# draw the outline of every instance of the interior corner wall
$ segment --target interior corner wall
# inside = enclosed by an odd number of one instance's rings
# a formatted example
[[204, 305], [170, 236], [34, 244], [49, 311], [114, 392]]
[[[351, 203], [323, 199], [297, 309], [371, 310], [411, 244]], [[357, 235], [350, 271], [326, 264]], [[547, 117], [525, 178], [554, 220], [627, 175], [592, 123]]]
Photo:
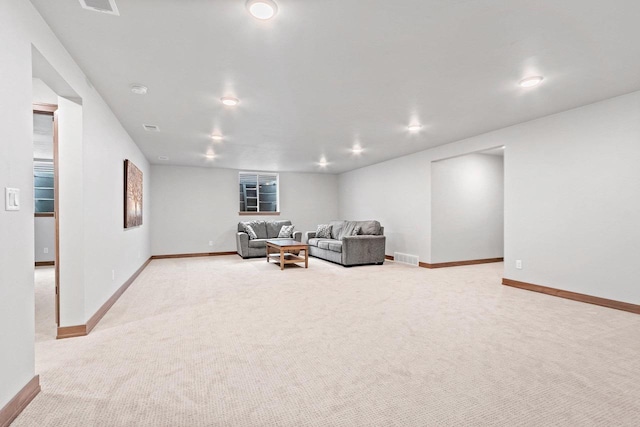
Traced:
[[502, 258], [504, 254], [504, 165], [503, 156], [475, 153], [435, 162], [431, 165], [432, 217], [432, 232], [431, 259], [433, 263], [438, 263], [498, 258]]
[[158, 255], [221, 252], [236, 252], [237, 222], [256, 219], [269, 220], [291, 220], [297, 231], [315, 230], [318, 224], [327, 222], [338, 217], [337, 198], [337, 176], [328, 174], [279, 172], [280, 198], [280, 216], [239, 216], [239, 197], [238, 170], [232, 169], [152, 165], [151, 193], [152, 203], [152, 254]]
[[[61, 265], [79, 265], [85, 298], [76, 309], [83, 324], [150, 255], [148, 204], [143, 227], [127, 231], [123, 229], [123, 210], [122, 163], [125, 158], [133, 160], [145, 175], [145, 187], [149, 187], [149, 164], [100, 96], [87, 82], [86, 77], [29, 1], [5, 0], [0, 3], [0, 80], [0, 127], [4, 132], [0, 148], [0, 188], [15, 187], [21, 190], [21, 210], [12, 212], [0, 210], [0, 311], [0, 380], [0, 407], [4, 407], [35, 375], [34, 340], [34, 240], [32, 110], [32, 45], [36, 48], [82, 99], [82, 164], [61, 169], [60, 173], [82, 177], [82, 194], [67, 194], [76, 209], [82, 210], [82, 222], [74, 225], [73, 231], [82, 235], [81, 249], [85, 259], [76, 259], [71, 255], [61, 259]], [[116, 281], [111, 278], [111, 269], [117, 272]], [[132, 251], [141, 257], [129, 259]], [[65, 290], [63, 281], [60, 293]]]
[[[640, 225], [640, 142], [640, 91], [629, 94], [585, 106], [342, 174], [339, 178], [339, 195], [340, 217], [355, 219], [373, 217], [383, 222], [387, 236], [387, 255], [397, 251], [418, 254], [421, 261], [431, 262], [431, 197], [430, 168], [433, 161], [505, 145], [505, 242], [504, 253], [506, 278], [640, 305], [640, 289], [637, 284], [640, 273]], [[515, 269], [515, 259], [523, 260], [523, 270]]]

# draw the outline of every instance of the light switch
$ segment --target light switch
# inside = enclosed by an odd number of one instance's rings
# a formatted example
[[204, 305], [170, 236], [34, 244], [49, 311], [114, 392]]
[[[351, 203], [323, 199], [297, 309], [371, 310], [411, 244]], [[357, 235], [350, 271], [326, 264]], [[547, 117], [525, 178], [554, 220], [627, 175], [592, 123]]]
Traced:
[[11, 188], [5, 187], [5, 210], [10, 211], [18, 211], [20, 208], [20, 189], [15, 188]]

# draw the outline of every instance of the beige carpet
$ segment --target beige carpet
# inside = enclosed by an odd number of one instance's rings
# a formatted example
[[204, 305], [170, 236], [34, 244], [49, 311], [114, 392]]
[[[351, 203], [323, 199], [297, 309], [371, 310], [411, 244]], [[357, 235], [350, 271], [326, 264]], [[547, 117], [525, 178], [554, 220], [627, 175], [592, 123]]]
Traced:
[[292, 265], [283, 272], [261, 259], [249, 260], [228, 256], [153, 261], [88, 337], [37, 342], [37, 371], [41, 376], [43, 391], [15, 422], [14, 426], [442, 426], [454, 425], [545, 426], [640, 426], [640, 316], [501, 286], [502, 263], [432, 270], [387, 263], [382, 266], [345, 268], [311, 258], [309, 270]]
[[34, 281], [35, 285], [35, 324], [36, 342], [55, 340], [56, 336], [55, 303], [55, 267], [51, 266], [35, 267]]

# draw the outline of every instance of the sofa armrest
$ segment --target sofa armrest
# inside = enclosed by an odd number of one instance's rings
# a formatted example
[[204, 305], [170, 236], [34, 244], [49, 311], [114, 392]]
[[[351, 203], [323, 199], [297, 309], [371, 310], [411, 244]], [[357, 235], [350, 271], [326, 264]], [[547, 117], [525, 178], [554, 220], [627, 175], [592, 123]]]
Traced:
[[383, 235], [359, 235], [355, 236], [347, 236], [342, 239], [343, 244], [342, 249], [342, 260], [344, 265], [350, 265], [369, 264], [376, 263], [380, 264], [384, 262], [385, 258], [385, 251], [386, 237]]
[[247, 258], [249, 255], [249, 237], [247, 233], [243, 232], [237, 232], [236, 236], [237, 250], [238, 254], [244, 258]]
[[304, 243], [308, 243], [309, 239], [315, 238], [316, 234], [316, 231], [306, 231], [304, 235]]
[[302, 242], [303, 233], [300, 231], [295, 231], [293, 234], [293, 239], [299, 242]]

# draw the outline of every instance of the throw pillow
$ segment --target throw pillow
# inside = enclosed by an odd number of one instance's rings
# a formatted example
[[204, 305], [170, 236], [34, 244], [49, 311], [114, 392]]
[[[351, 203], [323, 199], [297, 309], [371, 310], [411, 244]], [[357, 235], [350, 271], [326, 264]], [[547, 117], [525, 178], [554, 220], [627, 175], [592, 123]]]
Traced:
[[257, 239], [257, 235], [251, 225], [245, 224], [244, 227], [245, 232], [249, 235], [249, 238], [250, 240]]
[[361, 227], [359, 226], [355, 226], [351, 234], [353, 236], [355, 236], [361, 234]]
[[318, 225], [316, 232], [316, 238], [323, 238], [330, 239], [331, 237], [331, 232], [332, 226], [328, 224], [320, 224], [322, 225]]
[[278, 233], [278, 238], [292, 238], [293, 236], [294, 225], [289, 225], [291, 226], [284, 225], [280, 230], [279, 235]]

